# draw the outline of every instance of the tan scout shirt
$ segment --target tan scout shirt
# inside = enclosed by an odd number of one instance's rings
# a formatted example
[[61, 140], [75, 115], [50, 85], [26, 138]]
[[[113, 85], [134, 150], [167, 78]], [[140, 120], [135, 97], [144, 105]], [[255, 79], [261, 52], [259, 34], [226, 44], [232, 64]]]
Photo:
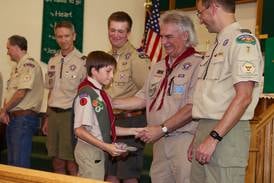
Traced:
[[[172, 116], [186, 104], [191, 104], [192, 102], [193, 89], [197, 80], [197, 70], [199, 65], [201, 61], [201, 56], [197, 55], [188, 56], [184, 61], [177, 65], [169, 76], [168, 79], [168, 83], [163, 105], [161, 109], [157, 111], [157, 109], [160, 103], [163, 90], [162, 91], [156, 101], [156, 102], [151, 111], [149, 111], [150, 104], [156, 96], [166, 72], [165, 68], [166, 68], [164, 59], [153, 66], [146, 82], [143, 88], [136, 95], [136, 96], [146, 100], [147, 118], [148, 124], [153, 125], [157, 125], [161, 124], [166, 120]], [[196, 129], [197, 123], [195, 122], [191, 122], [175, 131], [187, 131], [192, 132]]]
[[44, 87], [43, 84], [43, 77], [41, 68], [39, 64], [34, 59], [30, 57], [26, 54], [17, 64], [12, 70], [10, 79], [8, 81], [7, 86], [7, 90], [6, 101], [9, 101], [13, 96], [17, 90], [22, 89], [28, 89], [28, 91], [26, 95], [19, 104], [18, 104], [13, 108], [9, 111], [24, 110], [30, 109], [37, 112], [40, 112], [40, 108], [42, 103]]
[[193, 107], [193, 117], [196, 118], [221, 119], [235, 95], [235, 91], [234, 84], [244, 81], [255, 81], [256, 83], [253, 92], [253, 96], [251, 104], [248, 107], [240, 120], [248, 120], [252, 118], [254, 114], [254, 110], [259, 98], [259, 82], [261, 82], [263, 62], [260, 48], [258, 40], [252, 35], [248, 33], [241, 33], [240, 26], [237, 22], [228, 26], [217, 35], [216, 43], [206, 55], [200, 66], [199, 70], [197, 85], [194, 92]]
[[83, 56], [77, 49], [75, 49], [65, 57], [62, 56], [61, 53], [56, 54], [55, 56], [51, 58], [48, 64], [48, 72], [46, 76], [46, 84], [50, 91], [50, 95], [48, 103], [48, 106], [52, 107], [56, 107], [66, 109], [71, 108], [73, 100], [77, 93], [78, 86], [80, 83], [86, 76], [85, 58]]
[[113, 50], [109, 53], [111, 54], [116, 58], [117, 64], [116, 70], [114, 74], [113, 82], [110, 86], [106, 88], [107, 93], [113, 98], [116, 98], [132, 96], [139, 91], [142, 87], [149, 71], [150, 61], [145, 55], [138, 52], [129, 41], [122, 47], [115, 54]]

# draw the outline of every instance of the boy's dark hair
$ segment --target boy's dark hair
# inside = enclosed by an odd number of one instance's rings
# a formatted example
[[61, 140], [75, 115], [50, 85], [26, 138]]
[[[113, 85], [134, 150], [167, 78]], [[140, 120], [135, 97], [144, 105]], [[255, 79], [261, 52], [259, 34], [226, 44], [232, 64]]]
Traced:
[[117, 11], [117, 12], [112, 13], [108, 19], [108, 27], [110, 26], [110, 22], [112, 21], [123, 22], [127, 22], [128, 24], [128, 32], [130, 32], [132, 27], [132, 23], [133, 25], [131, 17], [125, 12], [121, 11]]
[[62, 28], [62, 27], [70, 29], [72, 32], [75, 32], [75, 28], [73, 24], [69, 21], [63, 21], [56, 23], [54, 27], [54, 32], [55, 32], [57, 28]]
[[8, 38], [8, 40], [10, 45], [15, 46], [15, 45], [17, 46], [22, 50], [27, 51], [28, 47], [26, 38], [18, 35], [14, 35]]
[[116, 62], [115, 58], [111, 55], [103, 51], [94, 51], [89, 53], [86, 60], [86, 64], [87, 72], [88, 76], [92, 76], [91, 69], [94, 68], [98, 71], [99, 69], [110, 65], [116, 67]]

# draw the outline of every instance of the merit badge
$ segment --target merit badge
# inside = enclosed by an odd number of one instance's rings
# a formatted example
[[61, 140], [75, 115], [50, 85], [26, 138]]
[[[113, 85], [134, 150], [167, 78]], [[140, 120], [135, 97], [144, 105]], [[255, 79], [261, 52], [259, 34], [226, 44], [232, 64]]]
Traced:
[[230, 39], [226, 39], [225, 41], [224, 39], [223, 46], [226, 46], [228, 44], [229, 40]]
[[246, 34], [238, 36], [236, 40], [238, 42], [236, 43], [243, 44], [250, 44], [255, 45], [256, 44], [256, 40], [255, 39], [252, 35]]
[[70, 65], [69, 67], [71, 71], [74, 71], [77, 67], [77, 66], [73, 64], [74, 65]]
[[87, 98], [81, 98], [80, 100], [80, 104], [81, 106], [85, 106], [87, 103]]
[[128, 53], [125, 55], [125, 59], [128, 60], [130, 58], [131, 54], [132, 53]]
[[250, 74], [255, 72], [255, 68], [254, 64], [253, 64], [249, 62], [245, 62], [245, 63], [241, 65], [241, 72], [243, 73]]
[[188, 63], [183, 64], [183, 68], [184, 70], [188, 70], [191, 66], [191, 63], [187, 62]]
[[103, 102], [98, 99], [94, 99], [92, 102], [92, 106], [94, 107], [95, 112], [99, 113], [102, 109], [103, 111]]

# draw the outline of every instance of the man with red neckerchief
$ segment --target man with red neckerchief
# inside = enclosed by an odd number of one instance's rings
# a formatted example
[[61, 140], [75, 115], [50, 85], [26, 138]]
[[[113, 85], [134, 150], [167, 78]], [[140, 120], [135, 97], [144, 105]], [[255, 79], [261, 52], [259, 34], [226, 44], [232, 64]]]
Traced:
[[129, 110], [146, 107], [147, 111], [147, 117], [148, 127], [142, 132], [137, 135], [145, 142], [153, 142], [153, 160], [150, 173], [152, 182], [163, 183], [169, 182], [170, 183], [189, 183], [190, 168], [191, 164], [187, 159], [187, 149], [192, 140], [197, 124], [193, 121], [191, 116], [192, 104], [192, 97], [193, 89], [197, 79], [197, 70], [202, 58], [198, 55], [193, 47], [196, 45], [196, 36], [193, 24], [190, 18], [178, 11], [168, 11], [161, 16], [160, 21], [160, 31], [162, 44], [167, 54], [166, 58], [153, 66], [144, 86], [134, 97], [124, 99], [118, 99], [113, 101], [114, 108], [120, 108]]

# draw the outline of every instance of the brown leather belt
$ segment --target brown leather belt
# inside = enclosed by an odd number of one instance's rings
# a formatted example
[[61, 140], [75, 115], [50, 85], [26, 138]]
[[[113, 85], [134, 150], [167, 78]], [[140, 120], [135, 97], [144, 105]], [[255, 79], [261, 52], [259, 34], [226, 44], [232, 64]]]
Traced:
[[49, 107], [51, 110], [57, 113], [59, 113], [66, 112], [71, 110], [71, 108], [65, 109], [54, 107]]
[[115, 114], [115, 118], [117, 119], [121, 119], [126, 118], [139, 116], [145, 114], [145, 110], [138, 110], [136, 111], [122, 111], [121, 113]]
[[17, 117], [30, 115], [31, 116], [38, 116], [38, 113], [32, 110], [27, 109], [29, 110], [24, 110], [10, 111], [9, 114], [10, 117], [13, 118]]

